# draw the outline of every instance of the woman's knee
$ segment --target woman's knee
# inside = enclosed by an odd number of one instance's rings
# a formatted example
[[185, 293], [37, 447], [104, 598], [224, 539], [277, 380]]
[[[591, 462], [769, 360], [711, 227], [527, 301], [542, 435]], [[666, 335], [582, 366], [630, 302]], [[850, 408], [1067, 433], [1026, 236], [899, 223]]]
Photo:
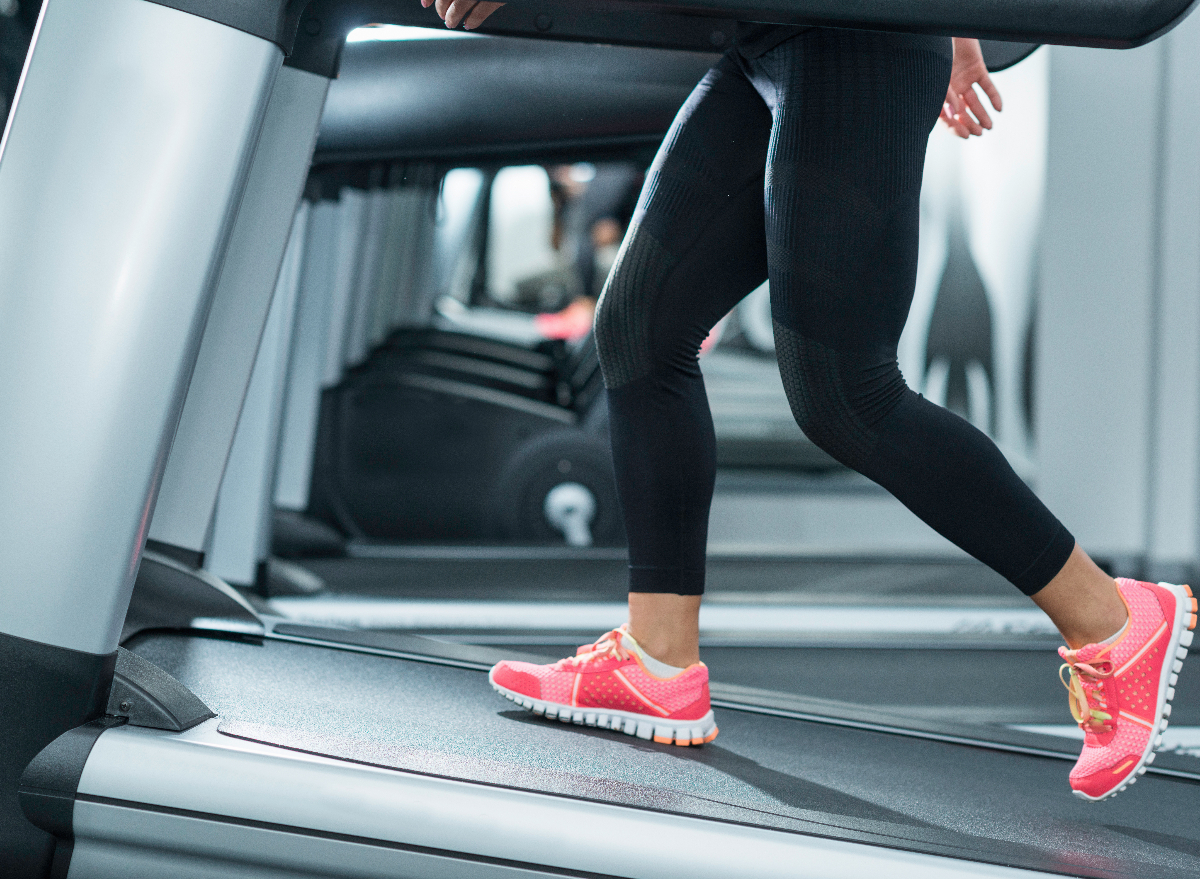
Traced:
[[776, 324], [777, 354], [783, 382], [795, 420], [808, 438], [836, 459], [854, 469], [861, 469], [875, 447], [884, 420], [909, 392], [894, 357], [882, 357], [876, 352], [839, 352], [801, 336]]
[[612, 389], [637, 380], [651, 371], [653, 354], [651, 336], [655, 305], [659, 298], [670, 270], [670, 263], [662, 249], [648, 236], [639, 234], [635, 226], [630, 231], [598, 301], [594, 324], [595, 339], [606, 386]]

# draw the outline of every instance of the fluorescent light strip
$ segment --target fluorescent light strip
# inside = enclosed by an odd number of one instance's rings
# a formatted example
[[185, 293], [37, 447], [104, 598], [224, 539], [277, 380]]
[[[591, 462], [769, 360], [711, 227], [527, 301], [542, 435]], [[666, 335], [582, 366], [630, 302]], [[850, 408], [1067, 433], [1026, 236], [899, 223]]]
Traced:
[[386, 24], [361, 27], [351, 31], [347, 38], [347, 42], [409, 41], [416, 40], [477, 38], [484, 35], [471, 33], [460, 30], [451, 30], [446, 28], [391, 25]]
[[[525, 631], [602, 631], [620, 624], [627, 619], [627, 605], [622, 602], [495, 602], [387, 600], [335, 597], [331, 598], [276, 598], [270, 603], [282, 615], [294, 621], [372, 629], [431, 630], [462, 629]], [[701, 632], [776, 634], [979, 635], [1056, 635], [1049, 620], [1037, 609], [924, 608], [868, 606], [742, 605], [703, 606], [700, 618]]]

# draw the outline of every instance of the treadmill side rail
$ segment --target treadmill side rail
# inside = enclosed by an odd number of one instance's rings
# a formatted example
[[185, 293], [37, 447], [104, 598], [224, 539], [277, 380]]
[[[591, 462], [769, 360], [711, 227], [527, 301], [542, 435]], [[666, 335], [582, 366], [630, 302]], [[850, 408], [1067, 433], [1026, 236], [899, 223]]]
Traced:
[[[713, 879], [802, 876], [814, 879], [888, 876], [892, 879], [1011, 879], [1046, 875], [1029, 871], [595, 802], [414, 774], [304, 754], [221, 735], [214, 720], [178, 735], [128, 728], [110, 730], [99, 738], [85, 766], [75, 807], [73, 868], [94, 879], [171, 875], [183, 879], [212, 875], [217, 864], [238, 863], [243, 875], [519, 877], [577, 875]], [[547, 844], [546, 828], [553, 828], [554, 844]]]

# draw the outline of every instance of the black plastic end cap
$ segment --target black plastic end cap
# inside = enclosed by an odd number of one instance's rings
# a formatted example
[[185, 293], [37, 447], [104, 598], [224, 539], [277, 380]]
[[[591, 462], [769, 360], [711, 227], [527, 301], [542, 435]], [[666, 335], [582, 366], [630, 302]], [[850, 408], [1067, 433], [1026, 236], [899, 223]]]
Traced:
[[75, 798], [84, 766], [97, 739], [105, 730], [124, 723], [124, 719], [105, 717], [67, 731], [54, 740], [35, 756], [21, 775], [18, 790], [18, 797], [22, 811], [31, 823], [61, 840], [73, 840], [73, 815]]
[[137, 654], [123, 648], [118, 648], [116, 668], [106, 714], [127, 720], [131, 725], [178, 732], [186, 730], [216, 715], [194, 693], [165, 671]]

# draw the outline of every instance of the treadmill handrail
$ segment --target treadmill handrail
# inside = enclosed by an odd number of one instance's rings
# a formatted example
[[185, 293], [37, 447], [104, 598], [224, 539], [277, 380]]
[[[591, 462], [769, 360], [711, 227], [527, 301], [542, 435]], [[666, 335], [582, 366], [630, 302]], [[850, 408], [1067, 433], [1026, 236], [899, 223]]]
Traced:
[[[594, 0], [585, 4], [555, 0], [509, 0], [511, 8], [494, 14], [480, 32], [515, 33], [541, 39], [586, 39], [588, 29], [603, 29], [610, 40], [625, 17], [631, 25], [638, 16], [657, 16], [660, 27], [647, 31], [645, 18], [639, 21], [640, 33], [629, 27], [628, 42], [678, 48], [677, 38], [670, 33], [668, 18], [678, 16], [797, 25], [821, 26], [974, 37], [1010, 41], [1120, 48], [1141, 46], [1172, 29], [1190, 13], [1196, 0], [974, 0], [970, 4], [955, 0], [922, 0], [918, 2], [880, 2], [876, 0]], [[415, 0], [317, 0], [309, 7], [309, 15], [322, 6], [351, 26], [372, 22], [444, 27], [431, 10], [421, 9]]]
[[[877, 0], [606, 0], [606, 5], [614, 11], [628, 9], [729, 18], [744, 21], [918, 33], [1010, 41], [1120, 48], [1131, 48], [1145, 44], [1171, 30], [1191, 12], [1196, 0], [1012, 0], [974, 0], [970, 4], [955, 0], [921, 0], [917, 2], [881, 2]], [[514, 0], [519, 5], [542, 6], [540, 0]]]
[[[480, 33], [546, 39], [706, 51], [723, 50], [732, 46], [737, 21], [835, 27], [969, 37], [992, 40], [1121, 49], [1143, 45], [1171, 30], [1191, 12], [1196, 0], [975, 0], [970, 5], [957, 0], [924, 0], [906, 3], [850, 0], [593, 0], [587, 4], [565, 0], [511, 0], [479, 28]], [[283, 41], [289, 65], [335, 79], [346, 37], [355, 28], [369, 24], [394, 24], [445, 29], [433, 9], [423, 9], [416, 0], [310, 0], [299, 20], [289, 19], [289, 38]]]

